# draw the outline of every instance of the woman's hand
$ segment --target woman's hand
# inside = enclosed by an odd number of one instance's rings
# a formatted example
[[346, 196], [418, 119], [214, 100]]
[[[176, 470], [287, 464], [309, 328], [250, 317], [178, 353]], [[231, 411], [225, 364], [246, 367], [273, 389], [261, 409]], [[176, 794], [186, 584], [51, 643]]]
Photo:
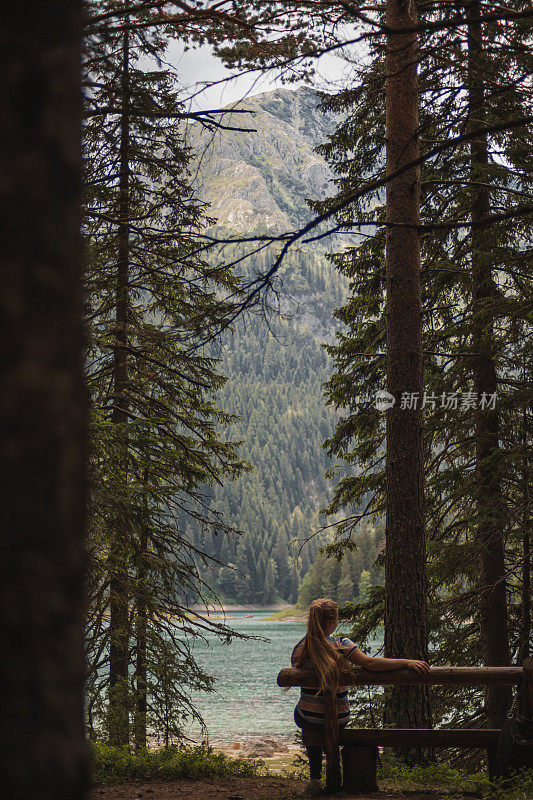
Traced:
[[430, 671], [430, 666], [427, 662], [418, 660], [407, 660], [407, 668], [412, 669], [422, 674], [426, 674]]

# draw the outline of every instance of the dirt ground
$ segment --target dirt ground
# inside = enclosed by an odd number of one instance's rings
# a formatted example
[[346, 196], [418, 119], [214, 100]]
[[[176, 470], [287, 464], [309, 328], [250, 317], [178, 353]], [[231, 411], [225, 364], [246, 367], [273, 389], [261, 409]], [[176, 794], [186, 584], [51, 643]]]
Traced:
[[[168, 782], [133, 783], [92, 788], [91, 800], [164, 800], [291, 800], [302, 796], [305, 788], [305, 782], [283, 778], [266, 777], [251, 779], [221, 779], [183, 780]], [[422, 793], [418, 791], [407, 791], [389, 790], [367, 796], [340, 794], [338, 800], [438, 800], [445, 793]]]

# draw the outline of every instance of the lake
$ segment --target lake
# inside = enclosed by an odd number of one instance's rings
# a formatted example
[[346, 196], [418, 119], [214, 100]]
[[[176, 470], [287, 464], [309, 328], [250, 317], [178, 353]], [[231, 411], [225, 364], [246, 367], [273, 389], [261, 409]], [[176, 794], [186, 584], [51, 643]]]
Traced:
[[[293, 647], [305, 633], [305, 624], [301, 622], [272, 621], [267, 619], [269, 611], [228, 612], [227, 624], [240, 633], [266, 637], [271, 641], [234, 640], [231, 644], [223, 644], [213, 636], [208, 636], [208, 643], [196, 642], [193, 652], [197, 661], [209, 674], [216, 677], [215, 693], [195, 693], [193, 699], [208, 728], [210, 744], [226, 743], [250, 736], [260, 736], [267, 733], [291, 741], [296, 730], [293, 718], [293, 710], [300, 694], [297, 687], [284, 691], [276, 685], [277, 674], [282, 667], [290, 666], [290, 659]], [[189, 728], [188, 735], [198, 740], [200, 736], [200, 727], [196, 724]]]
[[[270, 642], [234, 639], [230, 644], [221, 643], [213, 634], [208, 636], [208, 643], [196, 642], [194, 648], [194, 657], [207, 673], [217, 678], [214, 693], [197, 692], [193, 696], [193, 702], [201, 714], [208, 728], [210, 743], [228, 742], [246, 736], [258, 736], [267, 733], [286, 739], [294, 737], [295, 727], [292, 714], [298, 698], [298, 690], [294, 688], [284, 693], [276, 684], [277, 673], [284, 666], [290, 666], [290, 657], [294, 646], [305, 633], [305, 624], [301, 622], [270, 621], [266, 618], [272, 611], [234, 611], [227, 614], [227, 624], [240, 633], [268, 638]], [[188, 730], [192, 739], [200, 736], [199, 726], [195, 724]]]

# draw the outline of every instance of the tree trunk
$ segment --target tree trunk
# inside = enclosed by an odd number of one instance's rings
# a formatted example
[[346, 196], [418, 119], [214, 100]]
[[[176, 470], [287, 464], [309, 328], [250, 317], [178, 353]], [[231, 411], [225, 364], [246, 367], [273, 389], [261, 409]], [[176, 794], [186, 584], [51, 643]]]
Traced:
[[[530, 512], [529, 507], [526, 503], [524, 513], [524, 526], [522, 548], [523, 565], [522, 568], [522, 610], [519, 663], [530, 656], [531, 622], [531, 564], [530, 541], [530, 533], [529, 529], [530, 523]], [[524, 487], [525, 491], [525, 501], [527, 504], [527, 483]]]
[[120, 427], [118, 450], [121, 454], [119, 468], [119, 493], [108, 566], [110, 575], [110, 681], [108, 727], [110, 741], [117, 746], [129, 744], [128, 682], [129, 646], [128, 573], [129, 527], [124, 494], [124, 482], [128, 469], [128, 450], [127, 439], [128, 409], [127, 386], [128, 378], [127, 333], [129, 295], [129, 224], [130, 206], [129, 161], [129, 35], [127, 28], [124, 33], [122, 52], [122, 111], [120, 135], [119, 219], [115, 318], [116, 320], [114, 361], [113, 367], [114, 401], [112, 416], [113, 424]]
[[[387, 223], [405, 223], [414, 227], [388, 227], [386, 251], [387, 297], [387, 389], [396, 402], [387, 412], [386, 519], [385, 657], [427, 658], [427, 591], [424, 512], [424, 465], [422, 432], [423, 422], [421, 406], [423, 369], [419, 234], [416, 227], [420, 221], [420, 169], [414, 166], [387, 184]], [[388, 35], [387, 43], [386, 118], [387, 170], [389, 174], [418, 157], [418, 99], [416, 70], [417, 48], [416, 33]], [[387, 703], [386, 721], [397, 727], [431, 727], [428, 687], [392, 687]], [[396, 29], [413, 26], [418, 19], [414, 1], [386, 0], [386, 24]], [[422, 747], [402, 754], [410, 762], [425, 762], [429, 756]], [[416, 408], [400, 408], [403, 392], [415, 395], [418, 399]]]
[[[504, 506], [499, 475], [498, 408], [482, 408], [478, 401], [475, 424], [477, 504], [476, 542], [480, 561], [480, 605], [479, 610], [483, 663], [487, 665], [510, 665], [508, 630], [502, 510]], [[473, 224], [471, 236], [472, 262], [473, 350], [476, 354], [474, 365], [474, 389], [479, 399], [497, 393], [497, 383], [491, 310], [486, 308], [495, 298], [495, 288], [491, 268], [493, 256], [487, 241], [487, 229], [475, 225], [490, 212], [490, 199], [488, 186], [473, 186], [471, 218]], [[468, 71], [470, 124], [475, 128], [483, 124], [485, 113], [483, 57], [483, 46], [479, 0], [475, 0], [468, 8]], [[505, 687], [491, 687], [486, 690], [486, 703], [487, 723], [489, 727], [501, 727], [510, 704], [510, 690]], [[486, 182], [486, 168], [488, 164], [488, 146], [486, 134], [481, 134], [470, 143], [471, 181]]]
[[137, 574], [137, 601], [135, 629], [136, 635], [136, 693], [134, 731], [135, 745], [136, 751], [140, 751], [146, 748], [147, 738], [147, 726], [146, 722], [147, 706], [147, 587], [147, 566], [146, 562], [148, 543], [144, 528], [141, 532]]
[[[527, 428], [528, 418], [527, 407], [524, 405], [523, 421], [524, 431], [523, 435], [524, 461], [522, 476], [523, 527], [522, 538], [522, 591], [521, 604], [522, 608], [520, 637], [519, 658], [518, 664], [522, 664], [525, 659], [530, 657], [531, 653], [531, 549], [530, 541], [531, 521], [529, 478], [528, 445]], [[524, 358], [523, 373], [524, 384], [527, 380], [526, 362]]]
[[82, 371], [83, 347], [82, 259], [80, 242], [81, 112], [80, 71], [81, 1], [57, 0], [51, 3], [33, 2], [7, 4], [2, 13], [2, 46], [0, 50], [0, 148], [1, 166], [0, 203], [4, 229], [1, 254], [2, 292], [0, 298], [0, 370], [2, 385], [0, 408], [0, 448], [2, 531], [0, 550], [0, 687], [0, 784], [3, 794], [13, 800], [80, 800], [87, 796], [88, 763], [83, 727], [83, 652], [82, 647], [85, 502], [85, 452], [87, 403]]

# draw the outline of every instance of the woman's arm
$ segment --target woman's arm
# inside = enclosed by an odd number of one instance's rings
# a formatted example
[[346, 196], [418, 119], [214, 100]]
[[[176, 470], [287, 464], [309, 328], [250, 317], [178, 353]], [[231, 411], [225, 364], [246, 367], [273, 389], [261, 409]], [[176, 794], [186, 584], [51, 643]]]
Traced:
[[381, 671], [405, 668], [413, 669], [422, 674], [429, 672], [430, 667], [428, 663], [424, 661], [405, 659], [398, 659], [374, 657], [368, 655], [364, 653], [359, 649], [355, 649], [348, 657], [349, 661], [368, 670], [375, 671]]

